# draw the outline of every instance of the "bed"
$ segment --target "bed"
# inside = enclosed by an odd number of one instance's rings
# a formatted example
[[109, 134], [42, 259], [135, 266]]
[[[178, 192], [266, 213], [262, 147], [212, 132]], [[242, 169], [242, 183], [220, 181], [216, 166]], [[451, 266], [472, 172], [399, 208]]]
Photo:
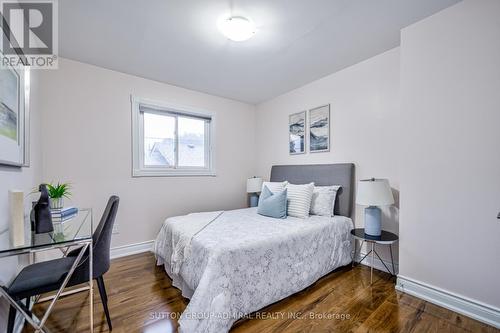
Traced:
[[234, 322], [246, 315], [302, 290], [332, 271], [351, 262], [351, 250], [350, 231], [353, 227], [351, 217], [353, 202], [354, 164], [329, 164], [325, 165], [300, 165], [272, 166], [270, 181], [288, 181], [294, 184], [302, 184], [313, 182], [318, 186], [341, 185], [336, 201], [334, 217], [311, 216], [306, 219], [293, 218], [275, 219], [259, 215], [256, 208], [198, 213], [170, 218], [165, 221], [155, 242], [154, 249], [158, 265], [163, 265], [167, 273], [172, 279], [173, 285], [182, 291], [183, 296], [191, 300], [179, 320], [179, 332], [228, 332]]

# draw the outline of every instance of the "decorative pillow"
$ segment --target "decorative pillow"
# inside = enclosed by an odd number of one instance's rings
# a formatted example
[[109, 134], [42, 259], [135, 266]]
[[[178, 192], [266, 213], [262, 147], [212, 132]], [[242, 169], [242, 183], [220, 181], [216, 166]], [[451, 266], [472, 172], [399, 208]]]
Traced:
[[289, 183], [286, 181], [282, 181], [284, 182], [263, 182], [262, 188], [262, 192], [265, 186], [266, 187], [273, 193], [278, 192], [285, 190], [286, 186]]
[[280, 191], [273, 194], [266, 185], [264, 187], [259, 198], [258, 211], [257, 209], [258, 214], [265, 216], [276, 218], [286, 218], [287, 214], [286, 208], [287, 206], [287, 190]]
[[312, 200], [311, 205], [310, 212], [312, 215], [327, 216], [334, 216], [335, 201], [337, 193], [341, 186], [315, 186], [313, 192]]
[[301, 185], [288, 184], [286, 187], [287, 191], [288, 203], [288, 208], [287, 215], [302, 218], [308, 218], [309, 214], [311, 203], [314, 187], [314, 182], [309, 184]]

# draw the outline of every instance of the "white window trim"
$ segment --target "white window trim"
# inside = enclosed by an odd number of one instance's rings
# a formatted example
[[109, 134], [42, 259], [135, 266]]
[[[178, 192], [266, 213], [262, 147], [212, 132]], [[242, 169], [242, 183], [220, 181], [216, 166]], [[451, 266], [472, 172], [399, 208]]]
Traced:
[[[131, 94], [132, 115], [132, 177], [152, 177], [189, 176], [216, 176], [215, 167], [215, 113], [205, 110], [142, 98], [132, 95]], [[160, 113], [164, 111], [178, 112], [188, 116], [201, 117], [210, 117], [210, 130], [206, 134], [205, 143], [208, 139], [209, 148], [208, 161], [208, 168], [195, 168], [185, 167], [173, 168], [151, 167], [143, 167], [143, 152], [144, 146], [143, 123], [143, 118], [140, 111], [140, 105], [155, 109]]]

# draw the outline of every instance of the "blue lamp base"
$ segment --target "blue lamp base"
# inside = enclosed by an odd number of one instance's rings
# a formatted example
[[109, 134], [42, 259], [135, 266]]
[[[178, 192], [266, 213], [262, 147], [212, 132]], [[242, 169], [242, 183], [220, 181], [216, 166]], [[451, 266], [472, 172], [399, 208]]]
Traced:
[[375, 206], [370, 206], [366, 208], [365, 209], [365, 234], [372, 236], [380, 236], [381, 234], [381, 209]]
[[250, 207], [257, 207], [258, 205], [259, 197], [257, 193], [252, 193], [250, 196]]

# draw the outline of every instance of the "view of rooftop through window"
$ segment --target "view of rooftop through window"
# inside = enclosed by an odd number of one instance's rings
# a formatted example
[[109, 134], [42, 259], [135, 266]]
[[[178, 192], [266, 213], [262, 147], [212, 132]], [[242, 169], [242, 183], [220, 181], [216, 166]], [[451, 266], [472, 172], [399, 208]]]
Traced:
[[179, 166], [194, 167], [205, 167], [205, 120], [180, 117], [178, 119], [179, 143], [179, 160], [178, 162]]
[[[169, 167], [205, 167], [205, 120], [187, 117], [173, 115], [150, 113], [146, 112], [144, 115], [144, 166]], [[178, 160], [176, 164], [176, 119], [177, 117], [178, 147]]]

